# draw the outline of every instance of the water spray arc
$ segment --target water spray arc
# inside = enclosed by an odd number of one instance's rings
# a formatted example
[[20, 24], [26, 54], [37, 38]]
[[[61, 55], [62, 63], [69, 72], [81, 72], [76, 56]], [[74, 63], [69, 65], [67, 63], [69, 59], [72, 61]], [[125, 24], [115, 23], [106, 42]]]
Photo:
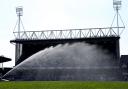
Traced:
[[121, 76], [120, 78], [121, 73], [119, 69], [119, 67], [116, 62], [118, 62], [116, 60], [112, 60], [111, 55], [106, 51], [102, 49], [95, 45], [91, 45], [83, 42], [79, 43], [69, 44], [59, 45], [58, 45], [54, 47], [50, 47], [40, 51], [28, 58], [24, 61], [18, 65], [4, 76], [5, 79], [12, 80], [22, 80], [26, 81], [35, 80], [33, 81], [40, 80], [50, 80], [50, 81], [54, 80], [58, 81], [69, 80], [67, 81], [76, 80], [74, 81], [79, 80], [104, 81], [114, 81], [121, 80]]

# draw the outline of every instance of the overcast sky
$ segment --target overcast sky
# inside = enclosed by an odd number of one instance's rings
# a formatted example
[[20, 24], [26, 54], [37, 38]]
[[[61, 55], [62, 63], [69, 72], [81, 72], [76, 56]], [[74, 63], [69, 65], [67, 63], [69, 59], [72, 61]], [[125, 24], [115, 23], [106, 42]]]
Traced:
[[[23, 15], [22, 20], [26, 31], [27, 30], [33, 31], [42, 30], [50, 30], [71, 29], [75, 29], [80, 28], [80, 29], [84, 28], [103, 27], [110, 27], [111, 24], [114, 16], [115, 14], [115, 12], [113, 8], [113, 0], [0, 0], [0, 12], [1, 10], [0, 17], [0, 43], [0, 55], [4, 55], [4, 56], [12, 58], [13, 61], [11, 62], [5, 63], [4, 66], [14, 66], [15, 54], [15, 46], [14, 44], [10, 44], [10, 40], [14, 39], [13, 32], [17, 19], [17, 14], [16, 16], [15, 10], [17, 6], [22, 6], [23, 8]], [[122, 0], [122, 6], [120, 12], [120, 14], [122, 18], [126, 28], [121, 36], [120, 43], [121, 54], [128, 54], [128, 25], [127, 27], [128, 19], [128, 0]]]

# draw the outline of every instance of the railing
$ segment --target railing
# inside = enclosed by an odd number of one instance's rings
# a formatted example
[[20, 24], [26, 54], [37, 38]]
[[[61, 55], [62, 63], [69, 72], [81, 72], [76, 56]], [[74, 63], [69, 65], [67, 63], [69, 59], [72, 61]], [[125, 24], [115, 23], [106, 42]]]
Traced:
[[80, 29], [76, 29], [60, 30], [54, 30], [38, 31], [27, 31], [13, 32], [15, 37], [15, 39], [20, 39], [33, 40], [38, 39], [36, 40], [41, 39], [68, 39], [83, 38], [90, 38], [105, 37], [109, 37], [113, 36], [118, 37], [120, 34], [118, 30], [122, 28], [125, 28], [123, 27], [109, 27], [105, 28], [94, 28]]

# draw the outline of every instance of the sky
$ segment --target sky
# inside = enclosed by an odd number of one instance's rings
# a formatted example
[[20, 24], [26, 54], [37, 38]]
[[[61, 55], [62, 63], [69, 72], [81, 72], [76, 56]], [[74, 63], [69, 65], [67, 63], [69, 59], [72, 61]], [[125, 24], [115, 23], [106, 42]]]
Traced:
[[[21, 6], [23, 7], [23, 13], [22, 20], [24, 27], [26, 31], [33, 31], [50, 30], [54, 30], [73, 29], [94, 28], [99, 27], [110, 27], [115, 14], [115, 12], [113, 8], [113, 0], [0, 0], [0, 12], [1, 10], [0, 17], [0, 55], [3, 55], [12, 59], [12, 61], [10, 62], [4, 63], [4, 66], [9, 67], [11, 67], [15, 65], [15, 44], [11, 44], [9, 40], [15, 39], [14, 34], [13, 36], [13, 31], [17, 31], [18, 30], [13, 28], [15, 27], [18, 17], [17, 19], [16, 11], [16, 7]], [[121, 35], [120, 42], [120, 51], [121, 55], [123, 55], [128, 54], [128, 29], [127, 31], [128, 25], [127, 27], [128, 19], [128, 1], [126, 0], [122, 0], [122, 4], [121, 8], [119, 12], [125, 25], [125, 29]], [[120, 26], [122, 26], [122, 23], [120, 23]]]

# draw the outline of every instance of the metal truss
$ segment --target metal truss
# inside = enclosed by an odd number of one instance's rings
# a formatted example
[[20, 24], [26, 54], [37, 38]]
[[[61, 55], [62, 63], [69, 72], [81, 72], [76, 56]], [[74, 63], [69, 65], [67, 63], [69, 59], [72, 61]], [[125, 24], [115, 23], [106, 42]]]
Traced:
[[[70, 39], [85, 38], [91, 38], [106, 37], [114, 37], [112, 36], [116, 37], [120, 36], [120, 35], [117, 30], [120, 29], [124, 29], [124, 27], [109, 27], [105, 28], [92, 28], [80, 29], [76, 29], [60, 30], [54, 30], [38, 31], [20, 31], [20, 33], [16, 32], [13, 32], [15, 37], [15, 39], [20, 39], [30, 40], [34, 40], [43, 39], [41, 40], [46, 39]], [[18, 35], [20, 35], [20, 38], [19, 37]]]

